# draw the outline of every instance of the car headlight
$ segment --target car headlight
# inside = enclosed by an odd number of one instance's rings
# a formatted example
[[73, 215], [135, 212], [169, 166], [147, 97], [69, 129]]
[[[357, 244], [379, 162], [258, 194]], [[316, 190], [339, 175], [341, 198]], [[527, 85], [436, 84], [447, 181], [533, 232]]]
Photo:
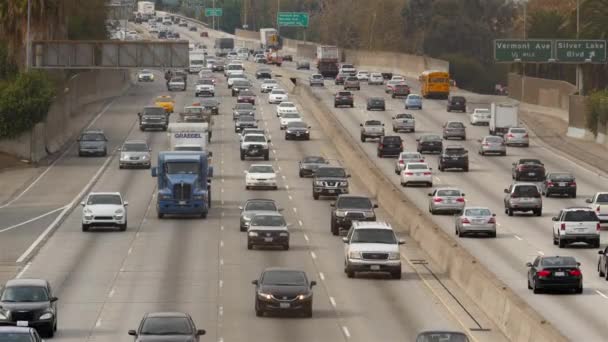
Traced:
[[258, 233], [254, 231], [251, 231], [247, 234], [252, 237], [257, 237], [258, 235]]
[[142, 158], [144, 160], [148, 159], [149, 157], [147, 155], [143, 155]]
[[364, 216], [367, 218], [370, 218], [375, 216], [375, 213], [373, 212], [364, 212]]
[[270, 294], [259, 292], [258, 291], [258, 296], [265, 299], [269, 299], [268, 300], [272, 298], [272, 295]]
[[162, 200], [169, 200], [171, 199], [171, 195], [169, 194], [159, 194], [159, 199]]
[[392, 252], [388, 253], [388, 259], [391, 260], [399, 260], [400, 258], [400, 253], [396, 252]]
[[361, 259], [362, 257], [361, 252], [356, 251], [353, 251], [349, 252], [349, 258], [352, 259]]
[[315, 186], [323, 186], [323, 182], [321, 181], [316, 181], [314, 182]]
[[196, 200], [201, 200], [205, 197], [201, 194], [197, 195], [193, 195], [193, 199]]
[[245, 220], [246, 222], [251, 221], [251, 218], [253, 217], [246, 215], [244, 215], [243, 218], [244, 222]]
[[285, 232], [283, 232], [278, 235], [284, 237], [290, 236], [289, 235], [289, 233]]
[[124, 209], [120, 208], [116, 210], [115, 213], [117, 215], [122, 215], [124, 213]]
[[305, 134], [309, 134], [309, 131], [307, 130], [306, 129]]
[[83, 211], [85, 215], [91, 215], [93, 212], [87, 207], [85, 207]]
[[294, 132], [290, 130], [287, 130], [286, 133], [291, 134]]
[[347, 181], [343, 181], [339, 183], [341, 187], [342, 186], [348, 186], [348, 182]]
[[344, 217], [346, 216], [346, 212], [344, 211], [337, 210], [335, 213], [336, 216], [339, 217]]
[[0, 320], [8, 320], [8, 312], [0, 311]]
[[53, 315], [54, 314], [50, 312], [46, 312], [48, 313], [45, 313], [38, 318], [41, 320], [43, 320], [52, 319]]
[[310, 297], [312, 294], [313, 293], [308, 293], [306, 294], [301, 294], [297, 296], [298, 301], [299, 300], [303, 300]]

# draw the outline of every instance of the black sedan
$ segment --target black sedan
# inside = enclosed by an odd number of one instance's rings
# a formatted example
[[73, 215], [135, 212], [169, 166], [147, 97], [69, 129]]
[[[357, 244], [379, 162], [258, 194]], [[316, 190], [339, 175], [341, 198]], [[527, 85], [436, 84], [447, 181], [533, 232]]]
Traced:
[[312, 176], [316, 169], [322, 166], [328, 165], [329, 163], [325, 158], [318, 156], [307, 156], [302, 159], [299, 163], [299, 177]]
[[441, 153], [443, 149], [443, 145], [441, 136], [432, 134], [429, 134], [420, 136], [416, 139], [417, 143], [417, 152], [422, 153]]
[[369, 111], [374, 110], [378, 110], [385, 111], [385, 102], [384, 98], [378, 97], [372, 97], [367, 100], [367, 110]]
[[577, 194], [577, 186], [574, 175], [570, 173], [564, 172], [557, 172], [553, 173], [548, 173], [545, 180], [541, 185], [541, 193], [547, 197], [554, 195], [565, 195], [569, 197], [576, 198]]
[[270, 69], [268, 68], [261, 68], [257, 70], [255, 75], [256, 77], [256, 79], [271, 79], [272, 77], [272, 73]]
[[285, 132], [285, 140], [294, 140], [299, 139], [306, 140], [310, 140], [310, 126], [304, 122], [300, 121], [288, 122]]
[[205, 330], [197, 329], [190, 315], [186, 313], [176, 312], [157, 312], [155, 313], [147, 313], [143, 318], [137, 330], [129, 330], [128, 334], [135, 337], [135, 342], [156, 341], [170, 341], [181, 342], [200, 341], [200, 336], [206, 334]]
[[255, 312], [258, 317], [263, 316], [265, 312], [282, 313], [300, 313], [307, 317], [312, 317], [312, 310], [313, 296], [312, 287], [316, 285], [316, 281], [309, 281], [305, 272], [299, 270], [280, 268], [267, 268], [262, 273], [259, 279], [251, 281], [255, 286]]
[[583, 292], [583, 278], [582, 273], [579, 267], [580, 263], [573, 257], [567, 256], [539, 256], [531, 263], [527, 263], [528, 271], [528, 289], [532, 289], [534, 293], [539, 293], [543, 290], [569, 290], [579, 294]]
[[0, 318], [0, 325], [18, 325], [22, 322], [26, 322], [27, 326], [35, 328], [41, 335], [53, 337], [57, 329], [57, 298], [53, 296], [49, 282], [41, 279], [14, 279], [8, 281], [5, 285], [0, 296], [0, 308], [2, 308]]
[[206, 110], [210, 110], [213, 115], [218, 115], [219, 113], [219, 106], [220, 104], [218, 100], [212, 98], [210, 99], [205, 99], [200, 101], [200, 105]]

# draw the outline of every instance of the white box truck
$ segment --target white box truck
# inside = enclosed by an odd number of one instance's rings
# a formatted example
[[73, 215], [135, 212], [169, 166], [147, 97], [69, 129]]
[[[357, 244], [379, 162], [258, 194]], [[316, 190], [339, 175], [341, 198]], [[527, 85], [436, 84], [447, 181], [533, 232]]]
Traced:
[[509, 128], [514, 127], [518, 127], [519, 120], [518, 119], [518, 105], [514, 104], [504, 103], [491, 103], [491, 114], [489, 126], [489, 133], [492, 135], [496, 135], [503, 136], [507, 133]]
[[189, 52], [189, 65], [188, 72], [192, 74], [192, 73], [196, 73], [200, 72], [203, 67], [205, 67], [205, 59], [206, 55], [205, 51], [201, 50], [193, 50]]
[[260, 41], [263, 49], [271, 48], [275, 48], [275, 49], [279, 48], [280, 38], [279, 40], [279, 35], [277, 30], [273, 28], [262, 28], [259, 30], [260, 34]]
[[172, 151], [201, 151], [208, 152], [207, 148], [208, 136], [208, 123], [169, 123], [168, 130], [169, 144]]
[[150, 1], [139, 1], [138, 4], [138, 13], [140, 13], [144, 20], [152, 19], [155, 15], [155, 3]]

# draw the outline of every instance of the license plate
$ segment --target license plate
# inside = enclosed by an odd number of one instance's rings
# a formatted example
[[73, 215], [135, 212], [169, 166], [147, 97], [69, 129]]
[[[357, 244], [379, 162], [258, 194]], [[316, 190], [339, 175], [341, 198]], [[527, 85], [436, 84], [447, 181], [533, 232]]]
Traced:
[[473, 223], [479, 224], [483, 224], [485, 220], [481, 219], [475, 219], [477, 220], [473, 220]]
[[335, 190], [328, 190], [328, 193], [335, 193]]
[[529, 171], [528, 176], [534, 176], [537, 175], [533, 172], [530, 172]]
[[300, 133], [296, 133], [296, 136], [300, 136], [302, 134]]
[[186, 201], [179, 201], [179, 205], [186, 205]]
[[271, 237], [268, 237], [264, 238], [264, 241], [267, 242], [272, 242], [273, 240], [273, 238]]
[[446, 203], [451, 204], [455, 203], [454, 202], [454, 200], [446, 200]]
[[458, 157], [453, 157], [450, 159], [454, 160], [458, 160]]
[[17, 321], [16, 324], [17, 326], [22, 327], [28, 327], [29, 323], [28, 321]]
[[260, 152], [256, 149], [254, 149], [250, 151], [253, 155], [254, 154]]
[[566, 185], [566, 183], [562, 182], [560, 182], [557, 184], [561, 187], [567, 186]]
[[280, 303], [280, 308], [284, 309], [286, 308], [290, 308], [290, 303]]
[[554, 276], [559, 276], [557, 277], [565, 276], [565, 272], [561, 271], [557, 271], [559, 272], [554, 272]]
[[370, 268], [371, 270], [376, 271], [380, 270], [380, 266], [378, 265], [371, 265]]
[[421, 173], [415, 173], [416, 176], [420, 176], [423, 174]]

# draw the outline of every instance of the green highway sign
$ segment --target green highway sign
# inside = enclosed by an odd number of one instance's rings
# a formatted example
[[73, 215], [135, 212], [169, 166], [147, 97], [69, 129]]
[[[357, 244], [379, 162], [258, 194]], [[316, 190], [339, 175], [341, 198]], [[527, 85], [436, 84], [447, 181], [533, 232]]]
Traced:
[[606, 55], [606, 41], [602, 40], [555, 40], [555, 58], [557, 62], [564, 63], [606, 63], [607, 60]]
[[278, 26], [306, 27], [308, 27], [309, 23], [309, 14], [304, 12], [279, 12], [277, 16], [277, 20]]
[[208, 17], [219, 17], [223, 15], [223, 9], [221, 8], [205, 8], [205, 16]]
[[549, 62], [553, 56], [553, 40], [540, 39], [521, 40], [499, 39], [494, 41], [494, 57], [496, 62]]

